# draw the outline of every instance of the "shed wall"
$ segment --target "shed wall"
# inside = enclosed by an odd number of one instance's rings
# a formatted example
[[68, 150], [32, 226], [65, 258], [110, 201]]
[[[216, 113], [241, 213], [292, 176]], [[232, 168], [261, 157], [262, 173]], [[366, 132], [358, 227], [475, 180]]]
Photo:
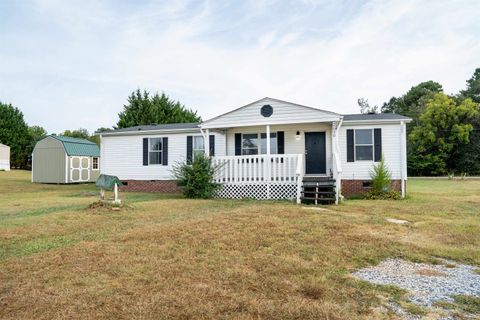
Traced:
[[3, 145], [0, 144], [0, 170], [10, 170], [10, 147]]
[[32, 170], [32, 182], [45, 183], [65, 183], [65, 177], [66, 155], [62, 143], [54, 138], [48, 137], [37, 143], [33, 151]]

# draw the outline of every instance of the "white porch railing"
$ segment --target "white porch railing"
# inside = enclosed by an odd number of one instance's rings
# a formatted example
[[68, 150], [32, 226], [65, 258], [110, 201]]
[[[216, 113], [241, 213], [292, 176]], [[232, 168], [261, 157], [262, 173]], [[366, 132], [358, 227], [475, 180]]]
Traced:
[[[226, 185], [244, 186], [246, 187], [237, 192], [243, 196], [237, 196], [234, 191], [230, 191], [230, 197], [236, 198], [247, 197], [266, 199], [277, 199], [282, 198], [281, 193], [283, 189], [287, 190], [287, 188], [282, 189], [281, 185], [286, 185], [290, 191], [284, 198], [295, 198], [299, 200], [301, 184], [303, 177], [303, 156], [300, 154], [278, 154], [273, 155], [217, 156], [213, 157], [213, 164], [219, 167], [213, 181]], [[250, 190], [254, 190], [250, 196], [248, 186], [251, 186]], [[295, 192], [290, 192], [293, 187]], [[238, 188], [232, 190], [240, 190], [240, 188]]]

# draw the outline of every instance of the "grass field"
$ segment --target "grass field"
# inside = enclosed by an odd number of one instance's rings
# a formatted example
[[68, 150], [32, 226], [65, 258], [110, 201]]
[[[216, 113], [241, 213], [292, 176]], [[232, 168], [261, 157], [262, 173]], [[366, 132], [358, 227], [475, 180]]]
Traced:
[[[120, 319], [203, 318], [242, 319], [394, 319], [394, 315], [381, 307], [389, 297], [402, 302], [403, 292], [393, 287], [375, 286], [352, 278], [349, 272], [391, 257], [434, 262], [437, 256], [480, 266], [480, 181], [421, 180], [409, 181], [409, 199], [400, 201], [375, 201], [353, 200], [337, 207], [329, 207], [332, 211], [308, 210], [287, 202], [228, 201], [222, 200], [187, 200], [177, 196], [157, 194], [121, 193], [131, 208], [118, 211], [86, 208], [97, 199], [95, 186], [91, 185], [48, 185], [30, 184], [28, 171], [0, 172], [0, 318], [5, 319], [92, 319], [97, 318]], [[407, 226], [395, 225], [385, 221], [385, 216], [413, 222]]]

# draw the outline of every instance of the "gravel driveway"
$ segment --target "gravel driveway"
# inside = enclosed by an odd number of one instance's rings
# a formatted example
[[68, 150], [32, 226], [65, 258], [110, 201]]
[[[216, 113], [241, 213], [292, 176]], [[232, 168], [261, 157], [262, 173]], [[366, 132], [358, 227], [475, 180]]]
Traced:
[[410, 292], [409, 300], [413, 303], [430, 308], [436, 301], [442, 301], [453, 302], [452, 295], [464, 295], [480, 297], [480, 274], [475, 271], [477, 267], [459, 264], [449, 261], [445, 261], [446, 265], [434, 265], [422, 263], [415, 263], [398, 259], [388, 259], [378, 265], [366, 268], [358, 271], [353, 274], [356, 277], [380, 285], [394, 285], [407, 290]]

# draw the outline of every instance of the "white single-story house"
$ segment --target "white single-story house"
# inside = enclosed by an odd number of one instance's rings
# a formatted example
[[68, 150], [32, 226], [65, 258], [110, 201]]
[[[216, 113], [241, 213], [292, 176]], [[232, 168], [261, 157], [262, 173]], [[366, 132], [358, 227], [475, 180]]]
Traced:
[[137, 126], [100, 133], [101, 143], [101, 173], [118, 176], [125, 184], [124, 189], [135, 191], [177, 191], [172, 171], [173, 164], [194, 158], [197, 153], [208, 154], [219, 167], [215, 180], [222, 185], [216, 196], [226, 198], [290, 199], [318, 202], [338, 202], [340, 195], [349, 196], [367, 191], [370, 183], [370, 170], [383, 156], [392, 176], [392, 187], [405, 195], [407, 175], [406, 140], [406, 123], [412, 119], [396, 114], [361, 114], [345, 115], [271, 98], [264, 98], [200, 123]]
[[0, 170], [5, 171], [9, 171], [10, 169], [10, 147], [1, 143], [0, 144]]

